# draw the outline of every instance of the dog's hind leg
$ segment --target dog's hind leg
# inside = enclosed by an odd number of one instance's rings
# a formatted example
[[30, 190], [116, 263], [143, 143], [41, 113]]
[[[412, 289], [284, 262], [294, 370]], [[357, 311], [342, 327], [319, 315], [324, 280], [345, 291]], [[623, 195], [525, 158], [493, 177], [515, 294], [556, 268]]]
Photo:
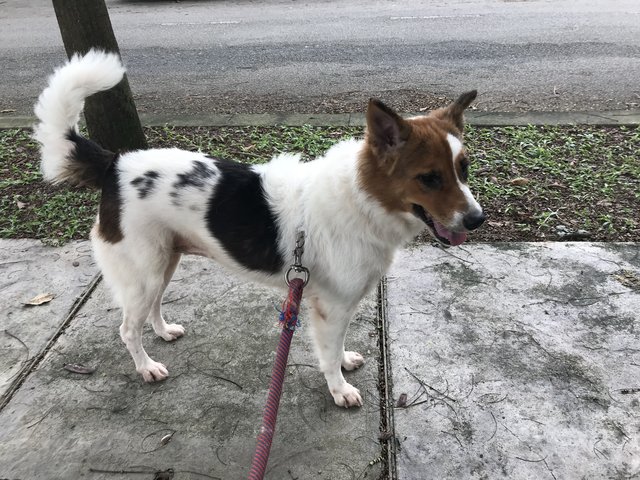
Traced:
[[151, 285], [147, 284], [128, 291], [124, 299], [123, 314], [123, 321], [120, 327], [120, 335], [134, 361], [137, 372], [141, 374], [146, 382], [150, 382], [164, 380], [169, 375], [165, 365], [151, 359], [145, 350], [142, 344], [142, 332], [145, 321], [148, 316], [156, 297], [161, 284], [159, 284], [153, 289]]
[[345, 365], [351, 369], [361, 365], [364, 361], [360, 355], [354, 352], [344, 352], [344, 340], [351, 319], [354, 313], [353, 309], [344, 308], [338, 305], [325, 306], [315, 297], [311, 302], [311, 321], [313, 336], [321, 370], [324, 374], [330, 391], [336, 404], [343, 407], [362, 406], [363, 402], [359, 390], [347, 382], [342, 374], [341, 367]]
[[147, 382], [162, 380], [168, 376], [167, 368], [162, 364], [151, 359], [142, 345], [142, 333], [144, 325], [164, 284], [164, 274], [171, 263], [172, 259], [163, 246], [138, 236], [136, 245], [127, 244], [126, 239], [116, 243], [104, 241], [95, 227], [92, 238], [94, 255], [101, 268], [106, 282], [110, 287], [123, 310], [123, 320], [120, 329], [120, 335], [134, 361], [136, 369]]
[[172, 277], [179, 263], [181, 257], [181, 253], [173, 253], [170, 258], [164, 273], [164, 280], [158, 294], [157, 294], [149, 315], [148, 320], [151, 324], [156, 334], [167, 341], [172, 341], [184, 335], [185, 330], [180, 324], [167, 324], [162, 315], [162, 300], [164, 292]]

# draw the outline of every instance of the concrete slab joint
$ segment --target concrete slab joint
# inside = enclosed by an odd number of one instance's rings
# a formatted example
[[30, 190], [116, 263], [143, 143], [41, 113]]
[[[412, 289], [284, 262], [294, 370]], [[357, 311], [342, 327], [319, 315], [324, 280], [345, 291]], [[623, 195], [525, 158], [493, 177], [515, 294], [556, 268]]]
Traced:
[[[35, 240], [0, 240], [0, 264], [2, 271], [0, 286], [3, 296], [0, 302], [0, 321], [2, 354], [0, 358], [0, 411], [24, 379], [41, 360], [74, 315], [88, 291], [96, 286], [98, 272], [92, 258], [89, 244], [85, 241], [71, 242], [61, 248], [50, 248]], [[25, 306], [25, 302], [41, 294], [52, 296], [52, 301], [33, 307]]]

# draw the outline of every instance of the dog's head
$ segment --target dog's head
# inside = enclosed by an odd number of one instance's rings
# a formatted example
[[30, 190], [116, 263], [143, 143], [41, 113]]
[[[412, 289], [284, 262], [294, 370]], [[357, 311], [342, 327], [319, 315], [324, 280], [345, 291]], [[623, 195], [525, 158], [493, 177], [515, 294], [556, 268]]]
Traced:
[[466, 238], [467, 233], [478, 228], [485, 220], [484, 212], [467, 187], [469, 161], [462, 143], [463, 123], [463, 112], [476, 97], [476, 90], [462, 95], [448, 107], [433, 111], [428, 115], [404, 119], [380, 101], [373, 99], [369, 102], [367, 113], [367, 129], [363, 154], [360, 165], [360, 177], [363, 188], [381, 202], [388, 210], [411, 213], [423, 221], [432, 235], [442, 243], [449, 245], [460, 245]]

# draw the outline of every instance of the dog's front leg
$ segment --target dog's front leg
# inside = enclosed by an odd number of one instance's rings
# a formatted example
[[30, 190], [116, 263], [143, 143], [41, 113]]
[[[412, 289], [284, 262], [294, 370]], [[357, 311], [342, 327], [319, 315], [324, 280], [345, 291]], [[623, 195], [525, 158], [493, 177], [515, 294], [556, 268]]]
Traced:
[[324, 373], [328, 386], [336, 405], [348, 408], [352, 406], [362, 406], [362, 399], [359, 390], [350, 384], [344, 378], [340, 367], [351, 371], [365, 363], [363, 358], [358, 352], [344, 352], [344, 341], [347, 329], [355, 311], [353, 308], [346, 308], [340, 305], [328, 305], [317, 298], [311, 298], [311, 322], [314, 341], [321, 371]]

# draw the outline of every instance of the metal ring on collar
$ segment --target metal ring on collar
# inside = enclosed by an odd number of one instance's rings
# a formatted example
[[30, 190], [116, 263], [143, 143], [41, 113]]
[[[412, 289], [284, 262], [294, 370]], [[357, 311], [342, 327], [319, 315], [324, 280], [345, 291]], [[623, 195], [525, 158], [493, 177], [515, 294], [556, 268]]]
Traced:
[[305, 287], [308, 283], [310, 276], [309, 270], [305, 267], [301, 266], [291, 265], [287, 271], [285, 275], [285, 281], [288, 286], [290, 286], [290, 280], [291, 282], [290, 276], [293, 270], [297, 273], [303, 273], [303, 287]]

